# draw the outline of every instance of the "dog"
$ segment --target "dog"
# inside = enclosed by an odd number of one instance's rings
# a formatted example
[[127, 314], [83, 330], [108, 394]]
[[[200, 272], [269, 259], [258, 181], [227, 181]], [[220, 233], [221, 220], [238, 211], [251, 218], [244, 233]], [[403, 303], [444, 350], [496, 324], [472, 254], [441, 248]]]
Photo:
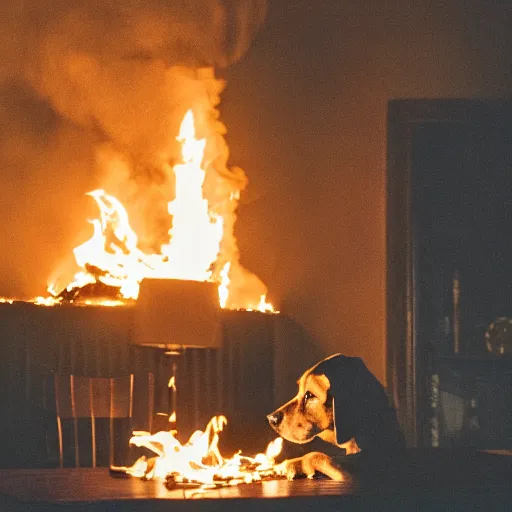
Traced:
[[405, 451], [405, 442], [399, 426], [394, 408], [390, 406], [383, 387], [360, 358], [336, 354], [321, 361], [305, 372], [298, 381], [298, 394], [291, 400], [266, 417], [270, 425], [281, 437], [291, 442], [302, 444], [310, 442], [317, 437], [339, 448], [341, 457], [331, 457], [321, 452], [311, 452], [301, 457], [284, 461], [276, 470], [290, 479], [303, 475], [311, 479], [318, 472], [338, 481], [344, 480], [344, 470], [352, 472], [366, 464], [386, 466], [386, 462]]

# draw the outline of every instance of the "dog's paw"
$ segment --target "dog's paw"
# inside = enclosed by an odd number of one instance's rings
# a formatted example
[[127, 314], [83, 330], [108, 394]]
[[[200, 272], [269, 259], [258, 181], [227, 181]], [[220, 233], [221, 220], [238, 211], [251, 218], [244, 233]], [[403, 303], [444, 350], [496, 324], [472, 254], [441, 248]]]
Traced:
[[297, 477], [305, 475], [309, 478], [312, 478], [312, 475], [307, 475], [304, 470], [302, 458], [295, 458], [286, 460], [279, 464], [274, 467], [276, 473], [281, 476], [285, 476], [288, 480], [292, 480]]
[[357, 444], [357, 443], [353, 437], [352, 439], [351, 439], [347, 442], [338, 446], [345, 449], [346, 451], [346, 455], [350, 455], [359, 453], [361, 450]]
[[310, 479], [313, 478], [316, 472], [321, 473], [336, 481], [340, 481], [344, 480], [343, 473], [340, 468], [336, 465], [330, 457], [320, 452], [311, 452], [301, 457], [287, 460], [275, 467], [277, 474], [288, 477], [288, 481], [300, 476], [305, 476]]

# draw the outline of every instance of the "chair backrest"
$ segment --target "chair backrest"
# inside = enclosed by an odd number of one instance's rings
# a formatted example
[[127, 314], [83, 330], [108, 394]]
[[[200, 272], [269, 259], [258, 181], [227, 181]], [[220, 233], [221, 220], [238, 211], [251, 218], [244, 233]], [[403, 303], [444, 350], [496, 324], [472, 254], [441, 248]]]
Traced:
[[53, 381], [54, 387], [60, 467], [64, 466], [63, 420], [72, 420], [74, 451], [76, 468], [80, 466], [80, 439], [84, 436], [79, 436], [79, 423], [89, 418], [90, 424], [90, 438], [92, 466], [97, 467], [97, 428], [99, 419], [108, 419], [109, 465], [114, 464], [114, 424], [116, 419], [123, 418], [128, 420], [128, 427], [131, 432], [134, 403], [134, 375], [132, 374], [123, 377], [105, 378], [55, 374]]

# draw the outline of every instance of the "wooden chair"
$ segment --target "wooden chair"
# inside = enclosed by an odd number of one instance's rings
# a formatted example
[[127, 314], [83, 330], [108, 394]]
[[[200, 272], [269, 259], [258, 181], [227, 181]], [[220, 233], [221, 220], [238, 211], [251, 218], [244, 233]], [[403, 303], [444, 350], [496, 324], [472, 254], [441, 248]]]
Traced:
[[[128, 438], [133, 428], [134, 404], [134, 374], [121, 377], [107, 378], [55, 374], [53, 379], [59, 458], [59, 466], [64, 468], [64, 461], [65, 445], [73, 444], [75, 466], [80, 468], [82, 455], [88, 452], [90, 442], [91, 458], [84, 457], [93, 467], [97, 467], [98, 451], [98, 428], [108, 432], [100, 446], [108, 443], [108, 462], [110, 466], [117, 462], [114, 456], [115, 446], [120, 444], [123, 451], [128, 450]], [[153, 414], [154, 379], [152, 374], [148, 374], [147, 393], [148, 401], [147, 405], [149, 422], [151, 423]], [[116, 427], [118, 431], [125, 432], [124, 436], [119, 436]], [[122, 418], [124, 429], [119, 425]], [[90, 429], [90, 434], [83, 432]]]

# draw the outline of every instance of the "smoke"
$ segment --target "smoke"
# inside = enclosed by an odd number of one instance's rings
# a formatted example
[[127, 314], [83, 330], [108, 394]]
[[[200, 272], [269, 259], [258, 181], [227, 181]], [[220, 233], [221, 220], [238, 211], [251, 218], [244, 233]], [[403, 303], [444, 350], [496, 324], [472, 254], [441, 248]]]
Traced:
[[12, 69], [13, 64], [18, 63], [17, 67], [34, 66], [42, 56], [64, 60], [67, 54], [75, 52], [89, 55], [105, 63], [131, 59], [161, 60], [168, 65], [186, 65], [190, 67], [225, 66], [237, 60], [244, 54], [265, 18], [267, 3], [263, 0], [126, 0], [122, 2], [115, 0], [14, 0], [2, 6], [2, 49], [4, 69]]
[[192, 98], [200, 85], [194, 85], [187, 73], [189, 90], [184, 89], [178, 73], [170, 74], [167, 70], [172, 66], [193, 68], [226, 66], [243, 55], [265, 17], [266, 7], [264, 0], [93, 0], [15, 0], [1, 7], [5, 23], [0, 34], [0, 83], [16, 82], [24, 84], [49, 103], [59, 115], [88, 130], [98, 132], [121, 148], [140, 154], [155, 154], [166, 148], [169, 128], [174, 128], [175, 110]]
[[194, 92], [184, 90], [178, 78], [167, 73], [170, 66], [184, 66], [192, 68], [225, 66], [237, 59], [245, 52], [264, 17], [266, 5], [259, 0], [232, 1], [198, 0], [165, 1], [161, 0], [96, 1], [84, 0], [69, 7], [67, 1], [50, 0], [50, 14], [35, 0], [39, 18], [49, 18], [43, 29], [30, 51], [29, 66], [24, 74], [41, 96], [46, 98], [61, 115], [68, 117], [78, 124], [103, 130], [106, 136], [122, 146], [141, 153], [154, 153], [159, 150], [170, 126], [169, 116], [174, 119], [174, 106], [187, 101]]
[[[14, 0], [0, 5], [0, 118], [3, 134], [0, 150], [0, 170], [2, 174], [0, 213], [3, 220], [0, 236], [6, 248], [0, 255], [0, 294], [31, 296], [43, 292], [45, 281], [61, 258], [70, 254], [80, 236], [87, 208], [83, 193], [99, 185], [129, 204], [130, 214], [137, 213], [133, 225], [146, 249], [156, 247], [166, 234], [166, 202], [174, 186], [161, 171], [163, 162], [172, 162], [179, 154], [175, 136], [184, 113], [189, 107], [200, 113], [197, 123], [198, 136], [214, 136], [205, 156], [214, 175], [230, 181], [235, 192], [245, 186], [243, 171], [227, 168], [228, 152], [222, 136], [225, 130], [218, 120], [217, 104], [224, 84], [215, 78], [210, 68], [227, 66], [243, 56], [265, 18], [266, 0], [55, 0]], [[225, 250], [236, 252], [236, 241], [225, 240]], [[205, 186], [215, 191], [215, 178], [208, 178]]]

